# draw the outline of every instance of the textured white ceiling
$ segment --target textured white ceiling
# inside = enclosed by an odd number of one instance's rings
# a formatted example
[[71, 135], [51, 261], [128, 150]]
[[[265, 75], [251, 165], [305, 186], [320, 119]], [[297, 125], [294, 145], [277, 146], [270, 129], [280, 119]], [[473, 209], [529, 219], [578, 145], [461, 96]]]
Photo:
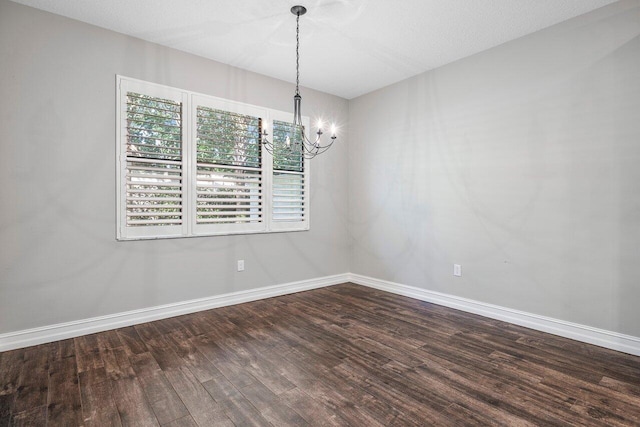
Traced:
[[[616, 0], [299, 0], [309, 10], [301, 19], [301, 85], [337, 95], [349, 99], [536, 31], [611, 3]], [[298, 0], [13, 0], [19, 3], [41, 9], [246, 69], [291, 82], [295, 81], [295, 16], [288, 11]]]

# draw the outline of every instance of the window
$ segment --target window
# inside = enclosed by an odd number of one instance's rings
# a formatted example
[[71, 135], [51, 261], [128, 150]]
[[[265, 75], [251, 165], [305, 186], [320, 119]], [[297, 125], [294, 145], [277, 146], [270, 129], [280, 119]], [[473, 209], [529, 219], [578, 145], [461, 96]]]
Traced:
[[[309, 229], [309, 176], [308, 163], [301, 152], [291, 151], [291, 113], [276, 111], [118, 76], [117, 142], [118, 158], [118, 212], [117, 237], [121, 240], [305, 230]], [[270, 154], [261, 143], [263, 125], [273, 129], [274, 154]]]

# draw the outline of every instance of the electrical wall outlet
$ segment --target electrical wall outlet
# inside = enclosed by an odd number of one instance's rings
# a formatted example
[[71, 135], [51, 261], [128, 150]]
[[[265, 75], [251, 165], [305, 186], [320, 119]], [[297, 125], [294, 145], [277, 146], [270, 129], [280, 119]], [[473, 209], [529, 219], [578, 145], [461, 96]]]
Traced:
[[457, 264], [454, 264], [453, 273], [454, 276], [456, 276], [460, 277], [462, 274], [461, 269], [461, 265]]
[[245, 264], [244, 260], [238, 260], [237, 263], [237, 271], [240, 272], [245, 270]]

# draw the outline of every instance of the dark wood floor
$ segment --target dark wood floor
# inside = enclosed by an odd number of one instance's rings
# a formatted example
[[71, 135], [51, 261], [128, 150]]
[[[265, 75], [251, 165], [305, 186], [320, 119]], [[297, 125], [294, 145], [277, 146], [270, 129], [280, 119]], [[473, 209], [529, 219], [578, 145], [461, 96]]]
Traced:
[[640, 425], [640, 358], [526, 329], [521, 327], [350, 284], [347, 284], [193, 314], [0, 354], [0, 425], [170, 426], [333, 425], [379, 426], [384, 425]]

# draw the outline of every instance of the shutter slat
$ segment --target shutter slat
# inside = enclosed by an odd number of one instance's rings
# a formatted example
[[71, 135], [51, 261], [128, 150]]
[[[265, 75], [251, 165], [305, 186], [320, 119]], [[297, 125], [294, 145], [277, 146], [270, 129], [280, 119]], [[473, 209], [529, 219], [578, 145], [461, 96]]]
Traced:
[[229, 223], [227, 224], [236, 223], [256, 223], [263, 222], [263, 217], [255, 218], [246, 218], [248, 219], [241, 218], [236, 218], [230, 217], [232, 218], [198, 218], [198, 223], [208, 224], [219, 223]]
[[242, 183], [248, 183], [261, 185], [261, 180], [259, 177], [248, 179], [228, 179], [222, 178], [202, 177], [198, 176], [196, 180], [199, 182], [219, 182]]
[[182, 206], [179, 204], [127, 204], [126, 206], [127, 210], [136, 209], [144, 209], [150, 211], [157, 209], [164, 209], [162, 210], [170, 209], [174, 209], [181, 210]]
[[159, 178], [160, 179], [154, 179], [150, 177], [146, 177], [144, 178], [138, 178], [138, 180], [127, 180], [126, 183], [127, 185], [138, 186], [163, 187], [182, 187], [181, 179], [176, 182], [176, 180], [170, 181]]
[[198, 214], [202, 218], [208, 218], [206, 217], [215, 218], [234, 217], [238, 217], [241, 219], [245, 217], [255, 216], [257, 217], [262, 216], [262, 211], [225, 211], [223, 212], [203, 212]]
[[223, 204], [228, 203], [252, 203], [257, 205], [261, 205], [263, 203], [256, 197], [249, 198], [227, 197], [199, 197], [195, 200], [199, 203], [199, 206], [211, 205], [211, 203], [219, 203]]
[[291, 195], [274, 193], [273, 198], [275, 203], [277, 200], [279, 198], [289, 199], [304, 200], [304, 198], [299, 195]]
[[168, 219], [164, 220], [129, 220], [127, 221], [127, 225], [173, 225], [180, 224], [182, 223], [182, 219]]
[[172, 201], [179, 202], [183, 201], [181, 197], [156, 197], [140, 196], [142, 197], [127, 198], [128, 203], [129, 202], [133, 201], [142, 202], [149, 202], [158, 201], [167, 202]]
[[177, 194], [181, 195], [183, 191], [179, 190], [170, 190], [148, 189], [133, 189], [127, 188], [127, 193], [130, 194]]
[[[177, 151], [181, 151], [180, 141], [175, 141], [163, 139], [156, 136], [151, 137], [132, 137], [129, 139], [128, 146], [132, 146], [146, 148], [158, 148]], [[131, 141], [135, 139], [141, 139], [143, 140], [148, 139], [153, 141], [153, 143], [135, 142]], [[163, 141], [171, 143], [173, 145], [163, 144], [158, 145], [157, 141]]]
[[[132, 113], [132, 115], [140, 116], [138, 118], [129, 116], [127, 118], [129, 123], [158, 125], [159, 126], [173, 128], [178, 131], [176, 134], [180, 135], [181, 131], [181, 127], [180, 124], [175, 124], [167, 123], [167, 121], [179, 121], [173, 118], [168, 118], [160, 116], [155, 116], [150, 114], [146, 114]], [[152, 117], [162, 118], [165, 119], [163, 122], [159, 122], [151, 120], [144, 120]], [[146, 130], [146, 128], [134, 127], [137, 129], [142, 129]]]
[[209, 163], [205, 162], [197, 162], [198, 172], [199, 174], [201, 169], [206, 172], [207, 168], [212, 168], [224, 170], [228, 170], [230, 174], [239, 171], [246, 171], [256, 173], [254, 174], [258, 175], [262, 174], [260, 168], [251, 167], [233, 166], [226, 165], [222, 164]]
[[259, 204], [254, 204], [251, 202], [247, 202], [245, 203], [231, 203], [223, 204], [225, 203], [219, 204], [203, 204], [200, 206], [204, 209], [228, 209], [247, 208], [247, 209], [262, 206]]
[[[173, 160], [161, 160], [155, 159], [139, 158], [135, 158], [130, 160], [131, 164], [134, 165], [137, 163], [153, 163], [172, 166], [171, 165], [179, 166], [179, 168], [175, 168], [176, 171], [181, 171], [182, 163], [181, 159], [177, 161]], [[174, 170], [172, 169], [167, 169], [170, 170]]]
[[136, 171], [138, 170], [152, 172], [162, 172], [168, 175], [165, 175], [167, 176], [177, 176], [174, 174], [178, 173], [179, 175], [180, 171], [180, 170], [170, 168], [166, 168], [146, 166], [140, 166], [128, 165], [126, 169]]
[[274, 216], [273, 220], [277, 222], [281, 222], [288, 221], [288, 222], [295, 221], [303, 221], [304, 219], [305, 218], [301, 215], [302, 216], [278, 216], [280, 215], [276, 216], [278, 217]]
[[[160, 174], [154, 173], [146, 173], [148, 174], [131, 172], [126, 174], [126, 177], [129, 178], [154, 179], [168, 181], [181, 181], [181, 176], [179, 175]], [[159, 171], [159, 169], [155, 169], [154, 171]], [[141, 169], [144, 171], [149, 169]], [[134, 169], [129, 167], [128, 169]]]
[[180, 217], [182, 213], [178, 212], [179, 213], [173, 212], [129, 212], [128, 210], [127, 215], [129, 217]]

